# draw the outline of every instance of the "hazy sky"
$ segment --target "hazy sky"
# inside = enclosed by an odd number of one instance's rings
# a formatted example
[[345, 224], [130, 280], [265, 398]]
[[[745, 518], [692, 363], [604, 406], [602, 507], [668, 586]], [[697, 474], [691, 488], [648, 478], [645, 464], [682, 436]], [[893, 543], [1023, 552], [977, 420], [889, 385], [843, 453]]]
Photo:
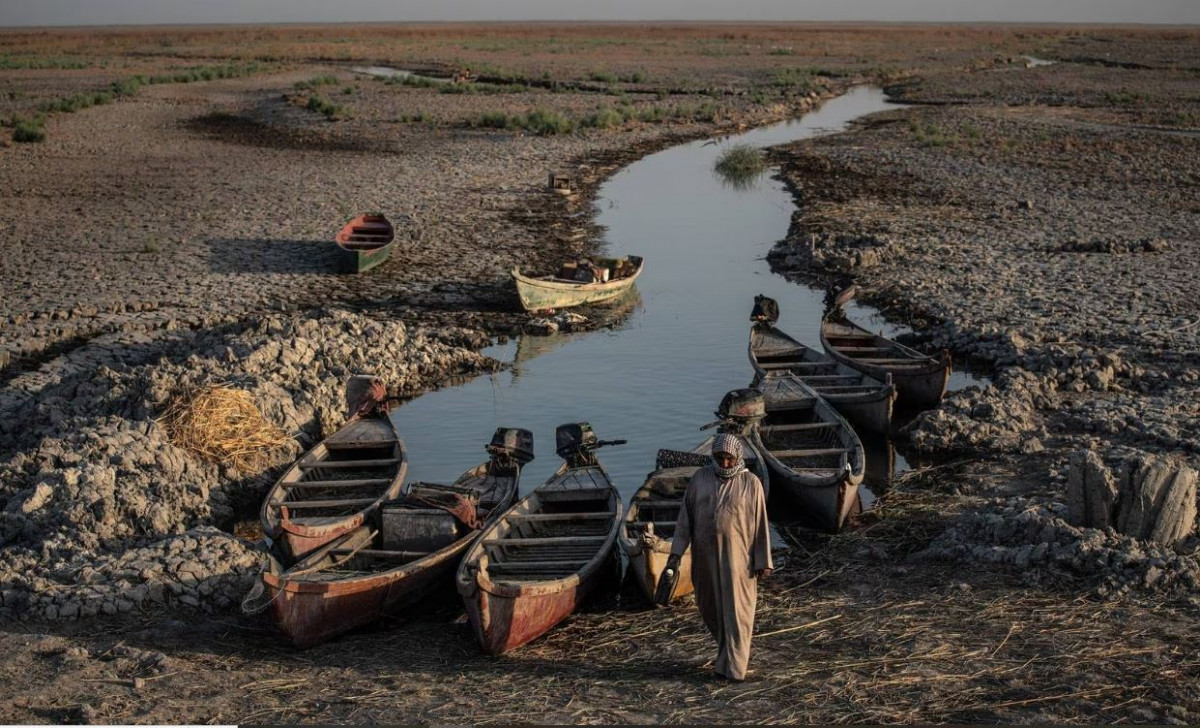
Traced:
[[1200, 24], [1200, 0], [626, 0], [0, 0], [0, 26], [129, 24], [144, 23], [221, 23], [488, 20], [819, 20], [1064, 22]]

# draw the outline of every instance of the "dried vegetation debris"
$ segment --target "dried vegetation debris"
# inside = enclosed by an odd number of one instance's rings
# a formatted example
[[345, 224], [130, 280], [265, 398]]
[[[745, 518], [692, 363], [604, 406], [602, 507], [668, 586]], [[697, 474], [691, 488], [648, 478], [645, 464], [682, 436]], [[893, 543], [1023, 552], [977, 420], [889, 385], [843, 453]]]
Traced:
[[[449, 375], [495, 369], [496, 363], [476, 351], [489, 341], [480, 331], [452, 328], [410, 331], [402, 322], [376, 320], [338, 308], [301, 315], [274, 314], [238, 327], [185, 334], [121, 348], [119, 339], [107, 340], [87, 357], [76, 351], [49, 384], [35, 373], [14, 379], [9, 389], [24, 396], [6, 401], [5, 421], [16, 445], [0, 468], [0, 535], [6, 548], [0, 554], [0, 583], [6, 594], [4, 612], [11, 617], [71, 618], [156, 602], [209, 609], [226, 607], [258, 564], [251, 548], [213, 525], [231, 527], [238, 503], [254, 503], [270, 484], [275, 469], [293, 460], [306, 445], [344, 422], [342, 383], [352, 374], [370, 372], [381, 376], [398, 394], [411, 394]], [[227, 383], [242, 404], [253, 402], [271, 424], [295, 438], [237, 466], [228, 455], [214, 462], [178, 445], [154, 419], [184, 390], [210, 390], [212, 383]]]

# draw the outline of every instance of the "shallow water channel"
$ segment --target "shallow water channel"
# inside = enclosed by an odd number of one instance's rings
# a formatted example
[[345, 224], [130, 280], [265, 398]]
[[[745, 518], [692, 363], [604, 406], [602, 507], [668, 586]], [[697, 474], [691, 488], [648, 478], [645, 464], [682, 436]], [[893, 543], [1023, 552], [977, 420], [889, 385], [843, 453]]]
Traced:
[[[602, 449], [598, 456], [627, 500], [653, 467], [658, 448], [691, 449], [705, 437], [698, 427], [713, 420], [713, 411], [726, 391], [747, 386], [754, 374], [746, 354], [754, 294], [763, 293], [779, 301], [781, 329], [817, 348], [824, 292], [793, 283], [771, 273], [764, 256], [786, 234], [795, 204], [782, 183], [765, 175], [745, 189], [727, 186], [712, 172], [716, 158], [732, 144], [771, 146], [840, 130], [855, 118], [891, 107], [879, 88], [859, 87], [799, 119], [731, 136], [683, 144], [643, 158], [615, 174], [599, 190], [597, 222], [607, 227], [607, 247], [612, 255], [639, 254], [647, 261], [637, 285], [638, 295], [624, 301], [631, 313], [611, 330], [544, 337], [524, 336], [484, 352], [511, 365], [512, 369], [423, 395], [399, 408], [392, 415], [410, 451], [409, 480], [448, 482], [485, 458], [483, 447], [497, 426], [525, 427], [534, 433], [537, 459], [526, 468], [520, 489], [523, 495], [550, 477], [561, 462], [554, 453], [554, 427], [568, 421], [589, 420], [601, 439], [627, 438], [628, 445]], [[883, 439], [868, 443], [868, 488], [881, 493], [893, 473], [908, 466]], [[869, 310], [850, 306], [848, 314], [870, 328], [895, 333]], [[959, 388], [975, 381], [956, 372], [950, 386]]]

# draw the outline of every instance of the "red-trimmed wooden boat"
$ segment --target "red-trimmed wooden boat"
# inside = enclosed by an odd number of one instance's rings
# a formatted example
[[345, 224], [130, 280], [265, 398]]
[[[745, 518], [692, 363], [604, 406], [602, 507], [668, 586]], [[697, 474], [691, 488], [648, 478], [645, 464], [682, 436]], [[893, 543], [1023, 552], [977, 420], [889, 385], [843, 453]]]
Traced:
[[777, 390], [767, 396], [766, 416], [753, 431], [752, 438], [770, 468], [772, 489], [796, 503], [815, 527], [834, 532], [840, 530], [859, 503], [858, 491], [865, 472], [865, 454], [861, 442], [851, 426], [830, 404], [794, 375], [781, 374], [765, 381]]
[[587, 422], [558, 427], [558, 453], [566, 461], [556, 474], [504, 514], [486, 530], [466, 554], [455, 578], [473, 629], [483, 649], [490, 654], [502, 654], [539, 637], [572, 613], [613, 571], [612, 555], [623, 512], [620, 498], [605, 469], [597, 462], [593, 451], [602, 445], [623, 443], [597, 441]]
[[771, 387], [763, 382], [782, 373], [795, 375], [819, 394], [853, 424], [864, 429], [886, 435], [890, 430], [892, 411], [897, 396], [896, 387], [885, 378], [881, 381], [874, 378], [800, 342], [768, 322], [755, 323], [751, 330], [748, 349], [750, 361], [757, 374], [753, 386], [761, 386], [768, 397], [769, 408]]
[[[532, 459], [532, 436], [528, 431], [500, 428], [488, 448], [491, 458], [466, 472], [450, 486], [424, 483], [410, 483], [400, 499], [386, 503], [368, 523], [328, 543], [286, 571], [273, 561], [263, 580], [277, 624], [293, 644], [305, 649], [411, 605], [440, 587], [449, 587], [462, 556], [481, 531], [496, 521], [516, 500], [521, 468]], [[503, 443], [506, 432], [529, 447], [514, 448]]]
[[284, 558], [294, 560], [361, 526], [382, 503], [399, 495], [409, 461], [404, 444], [385, 413], [376, 413], [360, 419], [354, 419], [312, 449], [292, 465], [275, 484], [264, 501], [259, 515], [265, 534], [275, 542]]
[[877, 380], [883, 380], [890, 376], [898, 394], [898, 406], [905, 408], [929, 408], [937, 405], [944, 395], [952, 368], [949, 352], [943, 349], [939, 357], [928, 356], [850, 322], [840, 323], [824, 320], [821, 325], [821, 341], [824, 348], [832, 358]]
[[360, 215], [349, 222], [337, 233], [335, 240], [339, 248], [339, 257], [344, 272], [359, 273], [379, 265], [388, 259], [395, 245], [395, 231], [391, 222], [382, 213]]

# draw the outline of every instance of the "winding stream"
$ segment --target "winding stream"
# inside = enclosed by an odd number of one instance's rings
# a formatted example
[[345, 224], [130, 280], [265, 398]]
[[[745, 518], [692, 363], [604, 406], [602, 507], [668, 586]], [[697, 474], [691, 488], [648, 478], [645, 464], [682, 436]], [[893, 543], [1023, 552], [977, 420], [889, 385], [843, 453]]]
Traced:
[[[726, 390], [747, 386], [753, 375], [746, 353], [753, 296], [761, 292], [780, 302], [780, 328], [816, 347], [824, 293], [772, 275], [764, 256], [786, 234], [795, 203], [781, 182], [765, 176], [746, 189], [724, 186], [712, 170], [716, 158], [731, 144], [770, 146], [841, 130], [856, 118], [892, 107], [879, 88], [858, 87], [799, 119], [732, 136], [683, 144], [641, 159], [612, 176], [599, 190], [597, 222], [607, 228], [606, 242], [611, 255], [640, 254], [648, 261], [634, 296], [623, 302], [632, 312], [613, 330], [543, 337], [524, 337], [484, 351], [492, 357], [513, 363], [511, 370], [476, 378], [465, 384], [428, 393], [402, 406], [392, 414], [412, 456], [408, 479], [448, 482], [485, 457], [483, 447], [497, 426], [520, 426], [534, 432], [537, 458], [522, 476], [522, 495], [547, 479], [561, 463], [554, 453], [554, 427], [568, 421], [589, 420], [601, 439], [628, 438], [629, 445], [603, 449], [599, 455], [626, 500], [638, 488], [660, 448], [689, 449], [704, 438], [698, 426], [713, 420], [713, 411]], [[895, 470], [907, 467], [886, 442], [868, 442], [868, 487], [881, 489]], [[868, 326], [894, 333], [867, 309], [850, 307], [849, 315]], [[957, 388], [976, 382], [971, 376], [955, 373], [950, 387]]]

